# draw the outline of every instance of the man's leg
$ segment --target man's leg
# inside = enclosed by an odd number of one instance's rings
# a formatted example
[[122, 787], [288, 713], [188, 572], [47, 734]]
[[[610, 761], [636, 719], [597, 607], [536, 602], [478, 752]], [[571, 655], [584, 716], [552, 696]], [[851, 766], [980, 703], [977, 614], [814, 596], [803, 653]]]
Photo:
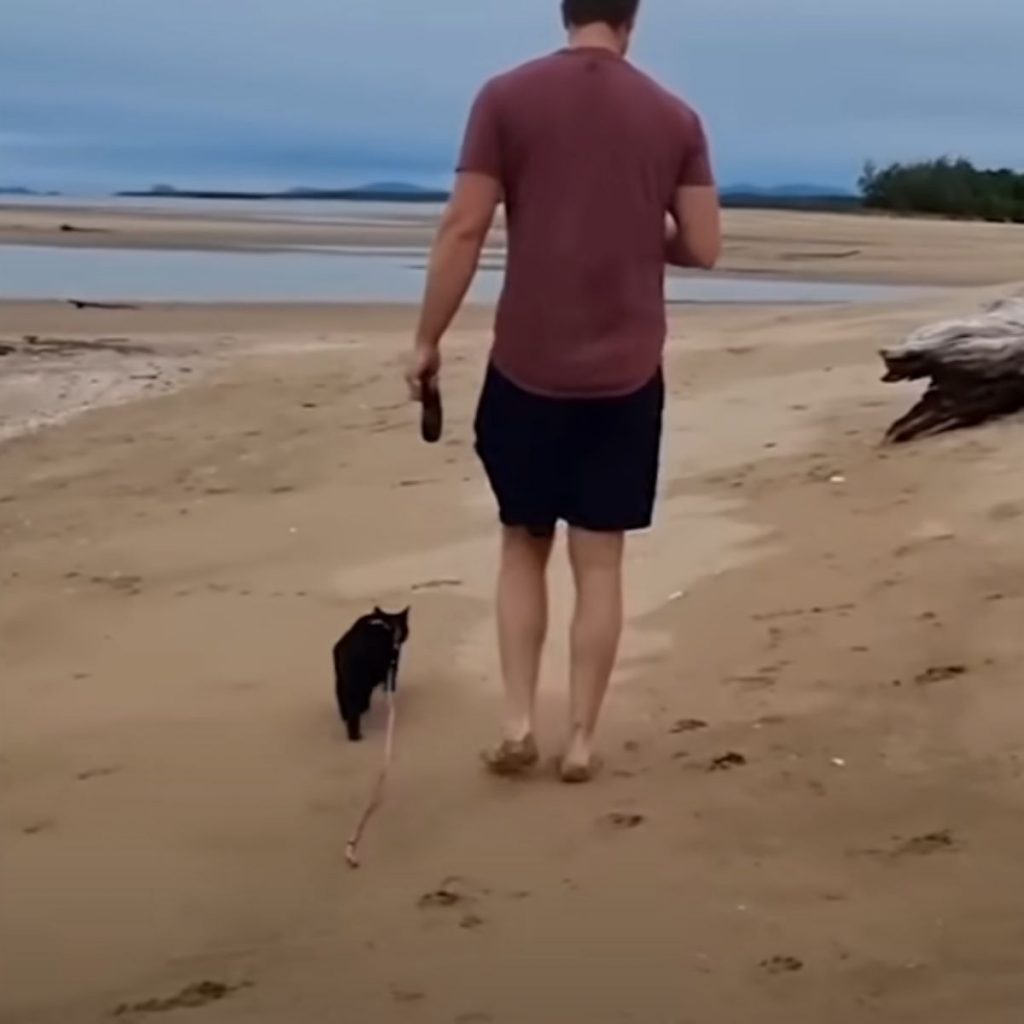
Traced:
[[546, 571], [553, 544], [553, 536], [536, 537], [523, 528], [504, 527], [503, 532], [497, 603], [499, 647], [506, 705], [503, 733], [506, 744], [521, 745], [528, 740], [532, 743], [535, 706], [542, 652], [547, 630], [548, 606]]
[[624, 549], [624, 533], [599, 533], [573, 528], [569, 531], [569, 554], [576, 587], [576, 605], [571, 631], [571, 738], [562, 768], [563, 779], [570, 782], [587, 782], [594, 772], [593, 741], [602, 707], [616, 659], [623, 625], [622, 573]]

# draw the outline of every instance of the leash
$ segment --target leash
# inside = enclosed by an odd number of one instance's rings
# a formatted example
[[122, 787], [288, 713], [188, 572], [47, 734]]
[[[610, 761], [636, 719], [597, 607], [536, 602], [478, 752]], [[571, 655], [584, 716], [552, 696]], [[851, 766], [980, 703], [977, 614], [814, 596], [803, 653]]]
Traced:
[[371, 792], [370, 798], [346, 846], [345, 860], [351, 869], [360, 868], [358, 849], [366, 829], [383, 802], [388, 775], [393, 761], [395, 732], [397, 713], [397, 682], [399, 651], [396, 645], [389, 670], [386, 689], [388, 713], [384, 760], [382, 768]]
[[[346, 846], [345, 859], [350, 868], [357, 870], [360, 866], [358, 850], [368, 825], [383, 803], [387, 781], [394, 757], [394, 748], [397, 714], [397, 678], [400, 655], [400, 645], [396, 643], [393, 652], [386, 685], [388, 712], [384, 759], [381, 770], [371, 792], [369, 800]], [[444, 419], [442, 399], [436, 379], [422, 382], [421, 436], [425, 442], [433, 444], [439, 441], [443, 432]]]

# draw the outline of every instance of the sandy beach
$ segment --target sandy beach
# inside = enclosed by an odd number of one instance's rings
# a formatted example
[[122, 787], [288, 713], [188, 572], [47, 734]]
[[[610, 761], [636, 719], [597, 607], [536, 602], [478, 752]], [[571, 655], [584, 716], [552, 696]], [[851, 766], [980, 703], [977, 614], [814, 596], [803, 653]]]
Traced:
[[[543, 771], [531, 782], [501, 783], [479, 770], [476, 753], [493, 738], [498, 699], [490, 601], [496, 550], [494, 511], [471, 447], [473, 405], [486, 358], [489, 310], [468, 309], [445, 347], [446, 441], [424, 448], [398, 374], [416, 311], [402, 306], [169, 306], [77, 311], [60, 302], [0, 302], [0, 506], [0, 1020], [5, 1024], [77, 1024], [164, 1019], [271, 1024], [350, 1020], [431, 1024], [803, 1024], [1011, 1024], [1024, 1004], [1024, 896], [1016, 886], [1024, 841], [1020, 696], [1024, 428], [1015, 420], [894, 450], [879, 447], [886, 426], [915, 400], [915, 389], [882, 385], [877, 349], [926, 322], [1020, 289], [1024, 232], [1010, 227], [741, 212], [730, 216], [727, 271], [948, 288], [898, 304], [673, 308], [667, 370], [671, 396], [658, 528], [634, 541], [629, 558], [629, 623], [602, 739], [607, 769], [592, 787], [568, 790]], [[333, 703], [329, 647], [372, 604], [414, 607], [401, 687], [399, 762], [357, 874], [344, 867], [344, 843], [380, 764], [384, 719], [378, 706], [361, 747], [347, 745]], [[429, 222], [364, 227], [0, 207], [0, 243], [80, 244], [61, 222], [99, 229], [86, 243], [142, 247], [426, 243]], [[554, 582], [554, 637], [545, 672], [544, 751], [557, 753], [563, 720], [568, 583], [560, 567]]]

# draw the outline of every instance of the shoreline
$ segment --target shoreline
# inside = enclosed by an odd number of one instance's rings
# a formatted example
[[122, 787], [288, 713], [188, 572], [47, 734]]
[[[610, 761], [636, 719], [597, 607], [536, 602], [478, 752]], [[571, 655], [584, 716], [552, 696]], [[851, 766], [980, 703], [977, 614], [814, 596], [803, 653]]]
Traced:
[[[340, 351], [365, 344], [367, 337], [401, 341], [403, 351], [415, 327], [416, 305], [390, 303], [142, 303], [127, 309], [75, 309], [65, 300], [35, 301], [0, 300], [0, 445], [101, 409], [155, 399], [198, 384], [212, 375], [230, 373], [233, 364], [261, 358], [286, 359], [317, 351]], [[695, 352], [703, 351], [699, 338], [708, 330], [757, 331], [761, 325], [784, 317], [801, 333], [807, 324], [858, 322], [869, 316], [885, 317], [909, 330], [947, 311], [950, 315], [1016, 291], [1002, 284], [983, 289], [955, 288], [934, 289], [898, 300], [834, 304], [802, 303], [668, 303], [669, 349], [683, 345]], [[493, 304], [466, 305], [453, 326], [455, 336], [474, 335], [482, 348], [488, 346], [494, 311]]]
[[[719, 271], [723, 276], [797, 278], [809, 281], [924, 286], [980, 286], [1020, 279], [1024, 258], [1024, 229], [1017, 226], [939, 221], [911, 221], [835, 214], [726, 210], [726, 253]], [[269, 217], [212, 210], [206, 212], [90, 207], [20, 207], [0, 204], [0, 245], [231, 252], [289, 251], [315, 245], [377, 249], [410, 248], [426, 251], [436, 229], [436, 214], [405, 217], [359, 215], [351, 210], [296, 218], [277, 212]], [[499, 219], [489, 245], [501, 248], [504, 232]], [[61, 231], [69, 223], [77, 230]]]

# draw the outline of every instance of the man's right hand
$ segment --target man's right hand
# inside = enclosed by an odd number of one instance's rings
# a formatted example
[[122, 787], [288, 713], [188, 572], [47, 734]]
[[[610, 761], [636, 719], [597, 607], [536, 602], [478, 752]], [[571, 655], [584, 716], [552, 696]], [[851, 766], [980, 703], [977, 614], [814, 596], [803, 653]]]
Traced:
[[427, 342], [417, 341], [407, 362], [405, 376], [411, 399], [422, 403], [428, 388], [436, 388], [441, 366], [441, 358], [438, 346]]

